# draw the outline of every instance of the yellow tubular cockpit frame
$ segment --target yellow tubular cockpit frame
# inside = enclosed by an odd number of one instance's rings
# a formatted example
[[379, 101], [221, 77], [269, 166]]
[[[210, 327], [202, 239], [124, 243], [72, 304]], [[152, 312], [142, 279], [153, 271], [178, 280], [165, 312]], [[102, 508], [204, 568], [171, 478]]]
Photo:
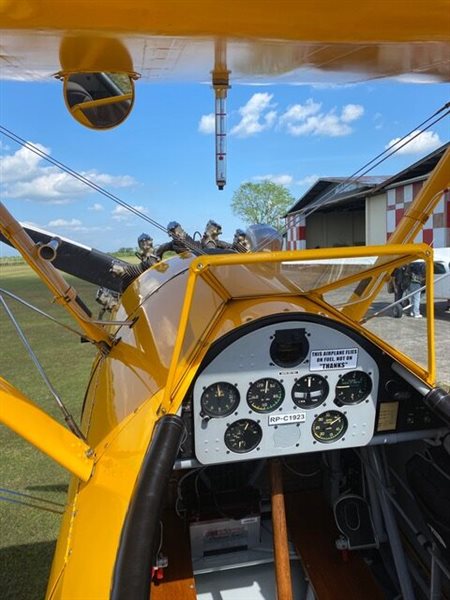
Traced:
[[[232, 303], [240, 298], [233, 296], [220, 274], [228, 267], [268, 265], [278, 266], [296, 262], [301, 262], [366, 257], [379, 257], [382, 263], [367, 267], [359, 272], [309, 290], [303, 290], [287, 284], [285, 292], [274, 294], [268, 290], [266, 295], [260, 298], [268, 300], [277, 296], [286, 299], [294, 297], [306, 297], [315, 305], [316, 311], [331, 318], [345, 323], [369, 338], [391, 355], [401, 357], [401, 362], [418, 376], [431, 385], [435, 377], [434, 328], [434, 302], [428, 302], [426, 307], [428, 324], [427, 330], [428, 360], [427, 370], [422, 368], [412, 360], [366, 329], [361, 324], [323, 300], [322, 295], [327, 292], [366, 280], [373, 276], [381, 276], [385, 282], [396, 267], [419, 259], [424, 261], [426, 266], [426, 284], [429, 297], [433, 298], [433, 251], [427, 244], [391, 244], [391, 245], [350, 248], [339, 248], [245, 254], [204, 255], [195, 259], [191, 264], [174, 348], [163, 399], [159, 408], [159, 415], [177, 412], [186, 393], [195, 375], [200, 360], [215, 337], [213, 333], [228, 307], [232, 311]], [[190, 352], [185, 353], [183, 349], [187, 333], [191, 328], [192, 314], [198, 312], [193, 309], [195, 292], [199, 281], [203, 281], [221, 297], [221, 304], [211, 316], [200, 337], [199, 342]], [[364, 303], [366, 299], [364, 295], [356, 301], [351, 300], [352, 304], [359, 302]], [[252, 295], [250, 289], [245, 298], [257, 298], [260, 294]]]

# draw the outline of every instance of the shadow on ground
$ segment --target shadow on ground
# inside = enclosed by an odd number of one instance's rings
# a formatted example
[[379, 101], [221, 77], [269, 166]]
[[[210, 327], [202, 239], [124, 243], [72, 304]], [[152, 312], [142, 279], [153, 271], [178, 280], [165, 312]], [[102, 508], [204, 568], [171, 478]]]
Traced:
[[[388, 308], [384, 312], [384, 310], [391, 302], [380, 301], [376, 301], [371, 304], [371, 307], [369, 313], [370, 316], [381, 311], [380, 317], [393, 317], [393, 308]], [[434, 315], [435, 321], [444, 321], [450, 322], [450, 312], [446, 311], [448, 304], [444, 301], [440, 302], [435, 302], [434, 309]], [[424, 316], [426, 313], [426, 307], [424, 303], [421, 303], [421, 311]], [[410, 309], [406, 309], [404, 312], [404, 316], [408, 316]]]
[[50, 542], [41, 542], [8, 547], [0, 549], [0, 599], [5, 600], [40, 600], [44, 598], [52, 560], [55, 549], [55, 541]]
[[68, 489], [68, 485], [66, 484], [52, 484], [50, 485], [30, 485], [26, 487], [27, 490], [32, 491], [55, 492], [59, 492], [67, 494]]

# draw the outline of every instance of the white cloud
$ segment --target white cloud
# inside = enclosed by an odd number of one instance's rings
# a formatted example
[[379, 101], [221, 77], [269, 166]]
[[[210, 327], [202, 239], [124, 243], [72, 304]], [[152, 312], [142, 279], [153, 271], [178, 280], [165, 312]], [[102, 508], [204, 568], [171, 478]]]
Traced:
[[252, 181], [270, 181], [277, 184], [287, 186], [293, 185], [297, 186], [310, 187], [319, 179], [318, 175], [314, 174], [306, 176], [296, 181], [293, 176], [288, 174], [281, 174], [277, 175], [271, 174], [266, 175], [261, 175], [252, 177]]
[[279, 121], [281, 125], [285, 125], [288, 127], [294, 123], [306, 120], [309, 117], [319, 112], [321, 105], [320, 103], [315, 103], [311, 98], [306, 101], [305, 105], [297, 104], [289, 107], [281, 117]]
[[341, 115], [341, 120], [346, 123], [354, 121], [360, 118], [364, 113], [364, 108], [360, 105], [352, 104], [348, 104], [343, 107]]
[[[128, 221], [136, 215], [131, 211], [123, 206], [119, 205], [114, 208], [111, 214], [113, 219], [117, 221], [122, 222]], [[131, 205], [134, 209], [142, 213], [146, 213], [147, 209], [140, 205]]]
[[282, 114], [279, 120], [280, 126], [293, 136], [312, 135], [318, 135], [331, 137], [335, 137], [349, 135], [353, 131], [349, 123], [358, 120], [364, 113], [364, 109], [361, 105], [349, 104], [343, 107], [340, 116], [334, 109], [325, 113], [321, 112], [322, 104], [314, 102], [310, 97], [305, 104], [297, 104], [290, 107]]
[[313, 185], [319, 178], [319, 176], [314, 174], [312, 175], [306, 176], [303, 178], [299, 180], [295, 181], [295, 184], [301, 186], [305, 186], [309, 187]]
[[98, 172], [94, 170], [90, 170], [92, 171], [81, 172], [82, 176], [92, 181], [98, 185], [108, 185], [112, 187], [119, 188], [123, 188], [130, 187], [136, 184], [136, 180], [131, 176], [127, 175], [123, 175], [115, 176]]
[[268, 129], [274, 125], [277, 117], [277, 113], [274, 109], [275, 105], [271, 103], [273, 95], [266, 93], [255, 93], [245, 105], [240, 108], [238, 112], [241, 116], [241, 121], [231, 129], [230, 134], [240, 137], [248, 137], [256, 134]]
[[[429, 131], [422, 132], [419, 130], [415, 130], [409, 135], [399, 144], [401, 138], [392, 139], [385, 147], [387, 149], [391, 148], [393, 149], [398, 145], [403, 146], [396, 153], [406, 155], [411, 154], [418, 154], [430, 152], [442, 145], [443, 143], [440, 139], [439, 134]], [[403, 143], [409, 140], [412, 140], [404, 146]]]
[[[348, 104], [343, 106], [340, 113], [335, 109], [326, 112], [322, 110], [322, 104], [310, 98], [306, 100], [304, 104], [297, 104], [289, 106], [280, 116], [275, 109], [277, 105], [273, 100], [273, 94], [259, 92], [254, 94], [247, 103], [238, 110], [241, 118], [240, 122], [231, 129], [230, 134], [243, 138], [252, 136], [274, 127], [275, 126], [293, 136], [312, 135], [317, 135], [333, 137], [349, 135], [354, 130], [350, 124], [361, 118], [364, 113], [364, 107], [358, 104]], [[201, 116], [198, 130], [203, 133], [214, 133], [214, 114]]]
[[383, 120], [383, 116], [381, 113], [377, 112], [373, 117], [373, 120], [375, 124], [375, 129], [379, 130], [380, 128], [381, 130], [384, 124]]
[[[55, 166], [47, 166], [42, 157], [25, 147], [21, 148], [12, 154], [0, 156], [0, 169], [2, 173], [2, 192], [5, 197], [20, 199], [36, 200], [50, 204], [67, 204], [77, 197], [83, 196], [94, 191], [92, 188]], [[116, 176], [104, 173], [99, 173], [94, 170], [79, 172], [84, 177], [99, 185], [106, 185], [120, 188], [129, 187], [135, 184], [135, 180], [127, 175]], [[46, 154], [50, 154], [50, 149], [34, 142], [33, 145]]]
[[51, 221], [46, 225], [43, 228], [55, 234], [61, 233], [61, 230], [70, 232], [70, 233], [76, 233], [77, 237], [81, 234], [89, 234], [99, 232], [103, 233], [106, 231], [111, 231], [112, 228], [109, 226], [86, 226], [82, 224], [82, 222], [76, 219], [67, 220], [63, 219], [56, 219]]
[[268, 175], [254, 176], [252, 179], [255, 181], [270, 181], [277, 184], [287, 186], [293, 183], [293, 176], [288, 174], [272, 175], [274, 174], [266, 174]]
[[76, 227], [82, 225], [82, 223], [80, 220], [76, 219], [67, 220], [63, 219], [56, 219], [51, 221], [50, 221], [47, 226], [50, 227], [60, 227], [71, 228]]
[[210, 114], [202, 116], [199, 123], [198, 130], [201, 133], [206, 134], [210, 134], [215, 132], [215, 116], [212, 112]]
[[[39, 170], [39, 165], [43, 159], [35, 153], [25, 147], [22, 147], [13, 154], [0, 156], [0, 167], [2, 175], [2, 179], [5, 184], [32, 179]], [[50, 153], [49, 149], [40, 144], [34, 143], [33, 146], [46, 153]]]
[[88, 210], [95, 212], [99, 212], [104, 210], [104, 208], [102, 204], [99, 203], [95, 203], [89, 207], [88, 206]]

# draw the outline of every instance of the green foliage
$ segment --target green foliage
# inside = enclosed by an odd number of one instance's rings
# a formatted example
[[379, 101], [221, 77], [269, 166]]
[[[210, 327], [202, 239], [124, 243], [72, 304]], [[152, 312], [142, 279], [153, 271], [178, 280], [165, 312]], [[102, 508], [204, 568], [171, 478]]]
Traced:
[[254, 183], [248, 182], [244, 183], [234, 192], [231, 205], [234, 214], [240, 216], [247, 224], [268, 224], [273, 226], [280, 230], [285, 226], [282, 218], [287, 211], [294, 203], [295, 199], [284, 186], [269, 181], [265, 181], [260, 183]]
[[4, 257], [0, 257], [0, 268], [4, 266], [14, 266], [22, 265], [26, 264], [22, 256], [6, 256]]
[[131, 247], [121, 247], [115, 252], [110, 253], [114, 256], [134, 256], [136, 249]]

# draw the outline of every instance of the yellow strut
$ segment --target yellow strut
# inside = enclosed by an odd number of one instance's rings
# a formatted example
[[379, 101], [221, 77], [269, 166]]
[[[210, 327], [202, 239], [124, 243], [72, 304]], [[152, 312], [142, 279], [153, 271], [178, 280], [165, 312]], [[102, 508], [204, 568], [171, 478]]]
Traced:
[[[444, 154], [417, 196], [401, 220], [396, 229], [389, 239], [386, 245], [412, 243], [432, 213], [442, 195], [450, 185], [450, 146]], [[385, 276], [373, 276], [364, 289], [364, 300], [361, 300], [361, 296], [354, 291], [347, 305], [341, 311], [356, 321], [360, 321], [381, 289], [385, 282]], [[382, 265], [387, 259], [380, 257], [376, 262], [374, 266]]]
[[32, 402], [16, 388], [0, 377], [0, 421], [12, 430], [35, 446], [83, 481], [88, 481], [91, 475], [94, 464], [93, 452], [87, 444], [48, 415]]
[[96, 343], [102, 342], [108, 346], [112, 344], [108, 334], [103, 328], [91, 322], [88, 316], [76, 302], [77, 294], [76, 290], [67, 283], [59, 272], [47, 261], [39, 257], [37, 251], [37, 246], [18, 221], [9, 212], [4, 205], [0, 202], [0, 231], [14, 246], [55, 296], [55, 300], [70, 312], [90, 340]]

